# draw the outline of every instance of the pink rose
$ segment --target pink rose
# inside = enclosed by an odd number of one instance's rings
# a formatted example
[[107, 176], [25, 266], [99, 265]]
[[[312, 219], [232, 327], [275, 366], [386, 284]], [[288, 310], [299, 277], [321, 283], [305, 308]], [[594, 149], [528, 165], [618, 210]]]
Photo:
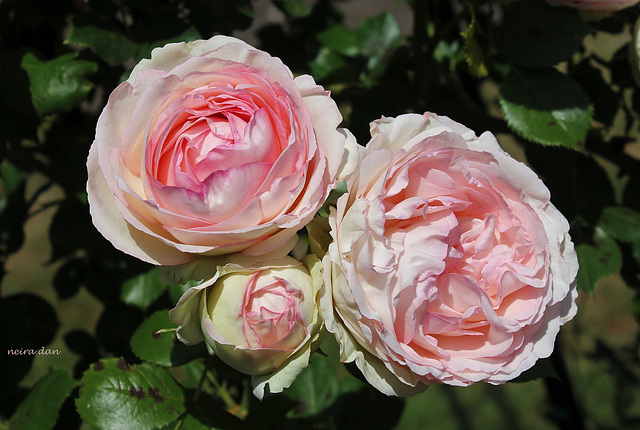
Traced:
[[173, 265], [189, 261], [199, 254], [214, 255], [242, 250], [246, 254], [259, 255], [294, 241], [295, 233], [310, 221], [344, 172], [349, 148], [355, 147], [355, 140], [348, 132], [337, 128], [342, 117], [329, 94], [308, 75], [294, 77], [281, 61], [234, 38], [216, 36], [208, 40], [171, 44], [154, 50], [151, 59], [141, 61], [133, 70], [130, 77], [113, 91], [98, 121], [95, 139], [88, 158], [88, 195], [93, 221], [98, 230], [120, 250], [154, 264]]
[[506, 155], [490, 132], [477, 137], [471, 130], [446, 118], [427, 113], [385, 118], [371, 123], [371, 137], [354, 184], [338, 201], [329, 218], [333, 242], [323, 260], [326, 290], [321, 303], [327, 329], [335, 334], [341, 346], [341, 361], [355, 362], [369, 382], [387, 395], [410, 395], [437, 381], [462, 387], [479, 381], [499, 384], [516, 377], [541, 358], [550, 356], [559, 327], [575, 315], [577, 257], [568, 233], [568, 222], [550, 202], [548, 190], [528, 167]]
[[581, 10], [606, 11], [612, 12], [630, 7], [638, 3], [640, 0], [546, 0], [548, 3], [559, 6], [566, 6]]
[[323, 328], [321, 314], [318, 306], [320, 289], [322, 285], [322, 264], [313, 254], [306, 258], [304, 264], [290, 257], [271, 259], [264, 261], [243, 261], [237, 254], [222, 260], [212, 257], [168, 269], [171, 282], [185, 283], [191, 281], [197, 283], [183, 295], [174, 309], [170, 311], [170, 317], [179, 326], [177, 337], [187, 345], [195, 344], [204, 340], [217, 356], [238, 371], [251, 375], [255, 395], [262, 399], [267, 383], [272, 394], [290, 386], [297, 376], [308, 364], [311, 353], [319, 342]]

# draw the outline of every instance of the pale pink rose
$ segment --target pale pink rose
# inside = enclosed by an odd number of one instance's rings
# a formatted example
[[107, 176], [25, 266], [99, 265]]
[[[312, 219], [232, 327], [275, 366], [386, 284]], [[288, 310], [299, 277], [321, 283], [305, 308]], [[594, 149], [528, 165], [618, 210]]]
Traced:
[[290, 257], [285, 257], [264, 261], [242, 262], [236, 254], [220, 261], [214, 257], [197, 261], [168, 269], [171, 282], [185, 283], [189, 281], [197, 283], [183, 295], [174, 309], [170, 311], [170, 317], [178, 326], [177, 337], [189, 346], [204, 340], [214, 353], [230, 366], [241, 372], [251, 375], [255, 395], [259, 398], [263, 397], [266, 384], [272, 393], [280, 392], [291, 384], [299, 373], [308, 365], [310, 355], [319, 342], [323, 327], [319, 304], [319, 292], [322, 285], [322, 264], [313, 254], [306, 258], [304, 264]]
[[88, 195], [93, 221], [98, 230], [120, 250], [151, 263], [169, 265], [187, 262], [199, 254], [210, 255], [240, 251], [257, 256], [293, 241], [295, 233], [312, 218], [336, 184], [349, 169], [348, 148], [355, 147], [355, 140], [347, 131], [337, 128], [342, 119], [337, 106], [326, 91], [307, 75], [295, 77], [281, 61], [234, 38], [216, 36], [208, 40], [172, 44], [153, 50], [151, 59], [141, 61], [133, 70], [130, 77], [113, 91], [98, 121], [95, 139], [88, 158]]
[[565, 6], [581, 10], [598, 11], [612, 12], [627, 8], [636, 5], [640, 0], [546, 0], [548, 3], [559, 6]]
[[369, 382], [387, 395], [412, 395], [434, 382], [462, 386], [481, 381], [499, 384], [516, 377], [534, 365], [538, 359], [550, 356], [559, 327], [575, 315], [577, 257], [568, 233], [568, 222], [550, 202], [548, 189], [527, 166], [506, 155], [490, 132], [477, 137], [471, 130], [446, 118], [427, 113], [385, 118], [371, 123], [371, 137], [353, 185], [338, 201], [329, 218], [333, 242], [323, 260], [326, 286], [321, 303], [327, 329], [335, 334], [341, 346], [341, 361], [355, 362]]

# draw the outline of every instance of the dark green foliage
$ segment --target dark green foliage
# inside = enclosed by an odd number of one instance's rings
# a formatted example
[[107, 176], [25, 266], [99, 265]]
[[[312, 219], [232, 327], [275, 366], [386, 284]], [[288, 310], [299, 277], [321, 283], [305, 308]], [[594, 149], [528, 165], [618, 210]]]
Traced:
[[581, 18], [578, 12], [569, 8], [557, 8], [540, 1], [524, 1], [512, 3], [505, 7], [504, 23], [497, 30], [496, 39], [498, 50], [510, 61], [518, 66], [532, 68], [543, 68], [555, 65], [562, 61], [566, 60], [582, 46], [582, 39], [589, 31], [589, 27]]
[[15, 412], [9, 421], [9, 428], [29, 430], [39, 430], [52, 429], [55, 425], [58, 415], [59, 410], [66, 398], [78, 383], [65, 370], [57, 368], [51, 368], [48, 374], [43, 377], [33, 388], [27, 397]]

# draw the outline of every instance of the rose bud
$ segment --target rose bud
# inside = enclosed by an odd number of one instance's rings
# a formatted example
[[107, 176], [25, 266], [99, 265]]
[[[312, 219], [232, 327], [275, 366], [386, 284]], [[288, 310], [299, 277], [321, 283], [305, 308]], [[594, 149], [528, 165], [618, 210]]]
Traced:
[[323, 330], [323, 325], [318, 303], [320, 289], [322, 285], [321, 262], [312, 254], [304, 260], [304, 264], [290, 257], [286, 257], [262, 262], [241, 262], [235, 255], [224, 261], [204, 259], [171, 269], [172, 281], [183, 282], [194, 281], [198, 284], [186, 291], [170, 314], [171, 320], [178, 325], [177, 336], [186, 345], [196, 344], [204, 340], [210, 350], [231, 367], [243, 373], [251, 375], [255, 396], [262, 399], [267, 383], [271, 393], [280, 392], [291, 385], [295, 378], [308, 364], [311, 352], [317, 347]]

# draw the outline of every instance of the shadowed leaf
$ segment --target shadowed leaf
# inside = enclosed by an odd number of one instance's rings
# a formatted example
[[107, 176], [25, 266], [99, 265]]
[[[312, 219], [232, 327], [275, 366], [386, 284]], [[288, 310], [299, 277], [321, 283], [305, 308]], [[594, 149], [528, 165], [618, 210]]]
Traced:
[[74, 27], [65, 42], [91, 48], [99, 56], [107, 62], [116, 63], [121, 63], [134, 56], [138, 50], [138, 45], [132, 42], [122, 34], [115, 31], [105, 29], [93, 26], [85, 26], [81, 27]]
[[622, 258], [620, 250], [614, 239], [601, 229], [596, 227], [594, 238], [595, 246], [584, 244], [578, 245], [576, 248], [580, 265], [578, 276], [577, 285], [580, 290], [593, 294], [594, 293], [598, 283], [603, 277], [617, 273], [621, 269], [622, 263]]
[[66, 370], [58, 368], [51, 368], [47, 374], [37, 382], [27, 397], [21, 404], [10, 419], [9, 424], [9, 428], [25, 430], [43, 430], [53, 428], [56, 423], [59, 410], [65, 400], [77, 384]]

